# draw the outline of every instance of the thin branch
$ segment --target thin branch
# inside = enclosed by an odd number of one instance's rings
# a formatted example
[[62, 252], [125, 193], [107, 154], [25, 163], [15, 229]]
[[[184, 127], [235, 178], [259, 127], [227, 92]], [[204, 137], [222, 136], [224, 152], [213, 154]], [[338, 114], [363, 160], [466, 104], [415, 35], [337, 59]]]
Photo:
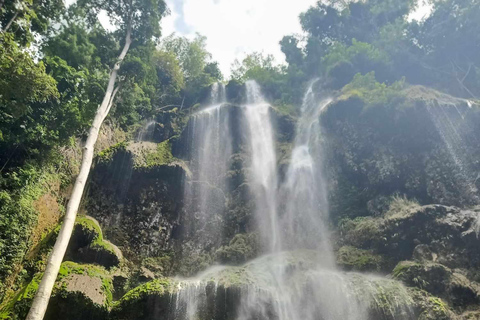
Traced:
[[2, 172], [11, 159], [15, 153], [18, 147], [18, 144], [12, 152], [10, 156], [0, 170], [0, 174]]
[[180, 105], [167, 105], [160, 108], [154, 110], [156, 111], [158, 111], [171, 107], [183, 107]]
[[7, 32], [9, 28], [10, 28], [14, 21], [17, 17], [19, 13], [19, 11], [17, 11], [10, 21], [8, 23], [4, 29], [3, 32]]
[[109, 103], [106, 113], [108, 116], [108, 112], [109, 113], [114, 101], [116, 95], [119, 90], [119, 89], [121, 86], [122, 85], [118, 85], [114, 90], [113, 92], [110, 100]]

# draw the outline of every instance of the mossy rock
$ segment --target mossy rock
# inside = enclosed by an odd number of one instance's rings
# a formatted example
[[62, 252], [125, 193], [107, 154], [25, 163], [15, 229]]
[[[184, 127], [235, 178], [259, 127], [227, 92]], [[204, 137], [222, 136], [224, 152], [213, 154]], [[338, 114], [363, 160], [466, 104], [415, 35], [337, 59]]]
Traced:
[[337, 255], [337, 264], [343, 269], [347, 271], [382, 271], [386, 267], [387, 263], [386, 259], [382, 256], [374, 253], [370, 250], [366, 250], [360, 249], [350, 246], [343, 246], [338, 250]]
[[[108, 311], [112, 303], [112, 295], [113, 287], [111, 279], [106, 270], [101, 267], [90, 265], [82, 265], [72, 262], [64, 262], [61, 266], [52, 294], [46, 314], [45, 319], [52, 319], [79, 320], [83, 319], [102, 320], [108, 318]], [[24, 319], [28, 312], [41, 280], [42, 273], [35, 275], [31, 282], [22, 289], [16, 296], [11, 304], [11, 309], [3, 311], [4, 319]]]
[[415, 307], [418, 320], [450, 320], [457, 319], [456, 315], [452, 311], [446, 302], [438, 297], [432, 296], [423, 290], [414, 289], [410, 289], [410, 294], [415, 301], [416, 305]]
[[401, 262], [394, 268], [393, 273], [394, 278], [402, 281], [408, 285], [420, 288], [434, 294], [441, 294], [447, 289], [448, 283], [452, 275], [452, 271], [448, 268], [440, 264], [434, 263], [433, 262], [423, 263], [408, 261]]
[[168, 279], [156, 279], [140, 286], [130, 291], [121, 298], [113, 307], [111, 311], [110, 319], [121, 320], [151, 320], [165, 318], [170, 310], [172, 295], [176, 292], [175, 282]]
[[216, 252], [216, 260], [223, 264], [229, 264], [238, 265], [246, 262], [252, 259], [257, 256], [259, 248], [258, 247], [258, 240], [255, 234], [238, 234], [230, 241], [229, 245], [220, 247]]
[[403, 261], [396, 266], [393, 272], [393, 276], [397, 279], [401, 280], [408, 285], [414, 287], [418, 287], [443, 298], [449, 302], [454, 306], [465, 306], [477, 304], [479, 300], [478, 287], [463, 275], [452, 270], [440, 264], [431, 262], [423, 262], [423, 263], [408, 261]]
[[87, 216], [81, 216], [77, 217], [73, 233], [68, 250], [66, 258], [77, 262], [98, 264], [107, 268], [118, 267], [123, 258], [121, 252], [115, 245], [103, 239], [103, 233], [100, 226], [96, 220]]
[[480, 320], [480, 311], [468, 311], [464, 313], [459, 317], [459, 319], [464, 320]]

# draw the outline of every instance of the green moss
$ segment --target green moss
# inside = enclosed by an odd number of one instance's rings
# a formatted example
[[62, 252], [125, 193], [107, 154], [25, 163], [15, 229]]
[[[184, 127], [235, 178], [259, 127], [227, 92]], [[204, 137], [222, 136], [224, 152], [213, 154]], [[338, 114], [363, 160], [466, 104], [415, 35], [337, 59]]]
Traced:
[[105, 162], [103, 163], [109, 162], [112, 160], [114, 155], [119, 151], [125, 151], [127, 146], [127, 142], [126, 141], [122, 141], [122, 142], [116, 144], [98, 153], [98, 156], [99, 162]]
[[257, 239], [255, 234], [237, 234], [230, 242], [228, 246], [223, 246], [217, 250], [215, 254], [218, 261], [222, 263], [237, 264], [245, 263], [247, 261], [253, 258], [257, 255], [258, 251], [258, 246]]
[[4, 320], [11, 319], [23, 318], [23, 315], [26, 315], [30, 307], [32, 301], [38, 289], [41, 280], [42, 274], [36, 274], [29, 284], [23, 287], [23, 289], [19, 292], [1, 309], [0, 314], [0, 319]]
[[[152, 312], [161, 317], [162, 312], [168, 312], [171, 307], [171, 297], [176, 291], [177, 287], [177, 283], [169, 279], [156, 279], [131, 290], [122, 297], [113, 307], [111, 313], [111, 319], [124, 320], [152, 319]], [[155, 306], [155, 310], [151, 310], [153, 305]]]
[[407, 217], [412, 211], [420, 207], [419, 203], [415, 199], [411, 200], [407, 199], [405, 196], [393, 195], [389, 206], [389, 210], [385, 213], [385, 217], [389, 219], [399, 219]]
[[132, 301], [137, 300], [144, 297], [148, 295], [162, 295], [166, 293], [173, 293], [175, 289], [174, 285], [175, 283], [171, 279], [165, 278], [163, 279], [156, 279], [131, 290], [126, 294], [122, 298], [116, 305], [122, 304], [128, 301]]
[[147, 167], [151, 167], [168, 164], [172, 162], [174, 158], [171, 151], [171, 144], [169, 140], [167, 140], [157, 144], [156, 152], [152, 152], [145, 155], [145, 166]]
[[439, 298], [435, 297], [430, 297], [429, 300], [430, 303], [433, 307], [433, 309], [435, 313], [446, 314], [448, 309], [448, 307], [444, 301]]
[[433, 294], [442, 296], [447, 293], [447, 290], [452, 277], [452, 271], [448, 268], [440, 264], [431, 262], [421, 263], [409, 261], [402, 261], [393, 269], [393, 277], [402, 281], [409, 286], [423, 289]]
[[421, 264], [411, 261], [403, 261], [399, 263], [398, 263], [396, 267], [394, 269], [392, 273], [392, 275], [396, 278], [401, 279], [405, 276], [408, 271], [409, 273], [410, 268], [414, 268], [421, 267]]
[[374, 72], [371, 72], [364, 75], [356, 74], [351, 82], [345, 86], [342, 90], [343, 95], [339, 98], [345, 100], [351, 97], [356, 97], [362, 100], [365, 104], [366, 109], [377, 106], [387, 106], [395, 102], [399, 98], [404, 98], [402, 91], [405, 86], [404, 79], [395, 83], [390, 86], [376, 81]]
[[426, 291], [415, 288], [410, 288], [410, 293], [412, 297], [416, 303], [419, 315], [418, 316], [418, 320], [449, 320], [453, 318], [453, 315], [449, 307], [446, 302], [439, 298], [431, 295]]
[[380, 271], [383, 267], [385, 263], [384, 259], [382, 256], [375, 254], [368, 250], [364, 250], [360, 249], [350, 246], [344, 246], [339, 249], [337, 256], [337, 264], [347, 270], [364, 271]]
[[[107, 255], [114, 260], [112, 263], [117, 266], [120, 261], [120, 258], [112, 244], [104, 240], [103, 235], [101, 228], [95, 220], [91, 218], [84, 216], [78, 216], [76, 220], [75, 227], [80, 228], [84, 238], [88, 238], [92, 241], [89, 243], [87, 248], [97, 253], [102, 253], [103, 255]], [[95, 262], [93, 261], [86, 261], [89, 262]]]
[[58, 185], [62, 178], [63, 173], [58, 171], [58, 168], [50, 167], [39, 168], [34, 166], [26, 165], [17, 172], [14, 172], [8, 175], [8, 180], [1, 181], [8, 185], [9, 190], [0, 190], [0, 233], [2, 237], [0, 244], [0, 303], [2, 303], [3, 298], [8, 289], [17, 289], [16, 286], [21, 285], [22, 277], [17, 277], [23, 268], [20, 264], [26, 253], [30, 251], [32, 245], [31, 238], [41, 239], [41, 234], [32, 234], [35, 230], [37, 224], [39, 213], [35, 206], [35, 202], [43, 195], [52, 191], [54, 186]]
[[[87, 275], [93, 278], [100, 278], [102, 282], [102, 288], [106, 298], [105, 301], [105, 305], [101, 308], [111, 306], [113, 300], [112, 295], [113, 285], [110, 277], [106, 271], [100, 267], [92, 265], [83, 265], [72, 262], [63, 262], [60, 268], [52, 294], [52, 298], [59, 297], [69, 297], [69, 293], [65, 291], [67, 286], [66, 282], [69, 276], [74, 274], [83, 275]], [[38, 289], [43, 273], [38, 273], [33, 278], [11, 301], [0, 313], [0, 319], [23, 319], [26, 315], [30, 307], [32, 301]]]
[[93, 265], [86, 265], [68, 261], [63, 263], [62, 264], [58, 273], [57, 281], [61, 280], [68, 276], [72, 274], [85, 274], [92, 277], [104, 277], [106, 273], [105, 269], [101, 267]]
[[372, 244], [382, 241], [382, 237], [383, 219], [379, 219], [370, 217], [358, 217], [352, 220], [348, 219], [344, 220], [340, 223], [340, 231], [346, 240], [347, 244], [353, 245], [364, 248], [368, 248], [372, 246]]

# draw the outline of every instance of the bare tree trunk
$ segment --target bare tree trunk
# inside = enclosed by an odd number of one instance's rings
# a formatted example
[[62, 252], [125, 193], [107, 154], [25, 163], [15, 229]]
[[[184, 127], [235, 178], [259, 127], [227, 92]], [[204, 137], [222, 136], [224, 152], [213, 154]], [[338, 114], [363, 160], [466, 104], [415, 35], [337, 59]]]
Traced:
[[27, 317], [26, 320], [42, 320], [45, 314], [55, 281], [57, 277], [59, 270], [72, 234], [77, 213], [91, 166], [93, 160], [94, 150], [94, 146], [97, 140], [100, 128], [111, 107], [116, 92], [115, 85], [119, 69], [129, 49], [131, 42], [131, 29], [129, 26], [126, 36], [124, 47], [115, 65], [110, 74], [110, 78], [102, 104], [98, 108], [87, 139], [84, 149], [80, 172], [76, 180], [72, 194], [67, 207], [67, 211], [61, 228], [53, 250], [48, 260], [47, 266]]

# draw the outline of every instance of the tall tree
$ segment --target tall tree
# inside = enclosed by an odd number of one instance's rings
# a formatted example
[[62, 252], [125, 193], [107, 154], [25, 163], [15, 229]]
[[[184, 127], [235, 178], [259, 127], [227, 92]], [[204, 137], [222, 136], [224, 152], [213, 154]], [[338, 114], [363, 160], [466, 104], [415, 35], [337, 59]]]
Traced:
[[78, 2], [78, 6], [84, 6], [94, 19], [100, 10], [105, 10], [108, 14], [112, 23], [118, 27], [117, 34], [124, 34], [123, 48], [115, 64], [111, 70], [109, 79], [104, 98], [95, 115], [84, 149], [80, 172], [77, 178], [67, 207], [67, 211], [53, 250], [48, 260], [46, 269], [26, 320], [42, 320], [47, 309], [49, 299], [71, 236], [80, 202], [93, 159], [93, 149], [98, 137], [100, 127], [109, 112], [119, 88], [117, 83], [119, 71], [133, 41], [136, 45], [152, 41], [154, 37], [160, 36], [159, 22], [166, 10], [166, 6], [163, 0], [93, 0], [89, 1], [83, 0]]

